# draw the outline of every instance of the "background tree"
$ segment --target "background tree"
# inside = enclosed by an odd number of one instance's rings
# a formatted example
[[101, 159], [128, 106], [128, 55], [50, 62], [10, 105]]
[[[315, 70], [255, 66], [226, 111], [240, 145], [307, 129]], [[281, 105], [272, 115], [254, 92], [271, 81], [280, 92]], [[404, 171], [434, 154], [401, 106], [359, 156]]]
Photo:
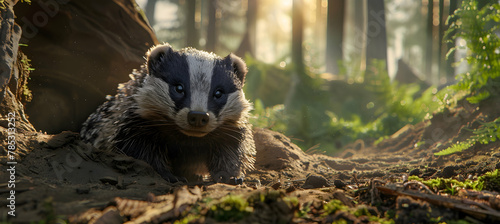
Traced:
[[305, 73], [304, 59], [303, 48], [302, 46], [303, 42], [304, 24], [303, 11], [303, 0], [293, 0], [292, 13], [292, 40], [291, 45], [292, 53], [291, 57], [294, 68], [295, 71], [299, 74]]
[[434, 5], [433, 0], [428, 0], [427, 11], [427, 29], [426, 34], [427, 32], [426, 45], [426, 63], [425, 72], [427, 76], [427, 78], [431, 79], [432, 77], [432, 66], [434, 51], [434, 34], [433, 13]]
[[386, 32], [385, 9], [384, 0], [368, 0], [367, 3], [367, 23], [366, 32], [367, 36], [366, 43], [366, 66], [368, 74], [373, 59], [384, 60], [387, 69], [387, 36]]
[[249, 54], [253, 57], [255, 57], [255, 49], [257, 29], [256, 22], [257, 24], [257, 12], [258, 0], [250, 0], [248, 1], [247, 1], [246, 24], [246, 30], [244, 36], [238, 49], [236, 52], [237, 55], [243, 56], [248, 53]]
[[186, 45], [189, 46], [196, 48], [199, 48], [199, 39], [200, 37], [199, 32], [196, 27], [196, 18], [195, 20], [196, 14], [196, 0], [186, 0], [185, 8], [186, 10]]
[[340, 73], [339, 72], [338, 62], [342, 60], [343, 56], [343, 51], [342, 47], [343, 41], [343, 35], [345, 4], [345, 0], [328, 0], [327, 32], [326, 47], [326, 72], [336, 74]]
[[207, 1], [208, 15], [208, 21], [206, 41], [205, 49], [210, 52], [214, 52], [216, 48], [218, 35], [217, 24], [217, 8], [218, 0], [209, 0]]
[[291, 106], [293, 100], [297, 91], [297, 85], [301, 82], [301, 78], [305, 75], [305, 69], [302, 44], [303, 44], [304, 23], [303, 12], [303, 4], [302, 0], [293, 0], [292, 11], [292, 30], [291, 53], [291, 57], [293, 66], [293, 70], [291, 80], [291, 85], [285, 101], [285, 105]]

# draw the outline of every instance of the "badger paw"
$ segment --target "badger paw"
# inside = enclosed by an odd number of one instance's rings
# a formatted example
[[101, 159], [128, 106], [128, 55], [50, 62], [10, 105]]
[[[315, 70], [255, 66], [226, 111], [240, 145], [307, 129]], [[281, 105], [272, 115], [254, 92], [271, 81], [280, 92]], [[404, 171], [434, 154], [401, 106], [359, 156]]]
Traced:
[[217, 183], [223, 183], [233, 185], [238, 185], [243, 184], [244, 177], [237, 178], [225, 171], [220, 171], [213, 175], [212, 176], [213, 180]]

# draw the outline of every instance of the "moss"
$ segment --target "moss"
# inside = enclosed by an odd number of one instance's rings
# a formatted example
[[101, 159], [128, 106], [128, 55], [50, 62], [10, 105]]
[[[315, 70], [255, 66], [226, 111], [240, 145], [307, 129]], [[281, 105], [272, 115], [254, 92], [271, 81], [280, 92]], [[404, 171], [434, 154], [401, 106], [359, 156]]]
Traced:
[[253, 212], [253, 208], [248, 206], [248, 202], [240, 196], [228, 195], [219, 200], [219, 202], [211, 206], [209, 211], [208, 216], [213, 218], [218, 221], [228, 222], [232, 222], [241, 220]]
[[491, 172], [488, 172], [484, 175], [478, 178], [478, 183], [479, 181], [482, 189], [482, 190], [495, 191], [500, 192], [500, 173], [499, 169], [497, 169]]
[[325, 214], [333, 214], [338, 211], [341, 210], [346, 210], [349, 208], [343, 204], [340, 200], [334, 199], [324, 205], [323, 207], [325, 212]]
[[18, 51], [17, 65], [19, 72], [19, 78], [17, 83], [16, 92], [16, 98], [22, 102], [25, 103], [27, 102], [31, 102], [33, 96], [31, 91], [28, 87], [28, 83], [30, 72], [34, 70], [35, 69], [31, 67], [30, 61], [25, 54], [20, 51]]
[[425, 180], [416, 176], [410, 176], [408, 180], [416, 180], [421, 182], [431, 189], [437, 191], [454, 195], [458, 192], [459, 189], [471, 189], [479, 191], [483, 190], [496, 191], [500, 190], [500, 173], [499, 169], [494, 170], [496, 171], [488, 172], [474, 181], [472, 180], [459, 181], [455, 179], [443, 178], [437, 178], [433, 179]]
[[176, 224], [187, 224], [192, 222], [201, 218], [201, 215], [197, 214], [188, 214], [187, 216], [179, 220], [177, 220], [173, 223]]

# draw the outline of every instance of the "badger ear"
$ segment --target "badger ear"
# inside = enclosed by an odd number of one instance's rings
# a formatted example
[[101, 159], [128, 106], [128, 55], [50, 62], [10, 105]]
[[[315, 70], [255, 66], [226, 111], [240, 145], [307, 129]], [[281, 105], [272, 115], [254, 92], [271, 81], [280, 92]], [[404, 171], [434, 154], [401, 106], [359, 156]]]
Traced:
[[152, 48], [148, 51], [146, 55], [147, 57], [147, 65], [148, 71], [150, 75], [156, 73], [154, 72], [158, 71], [162, 61], [170, 54], [174, 51], [173, 50], [171, 46], [167, 43], [162, 45], [158, 45]]
[[224, 60], [231, 65], [232, 69], [234, 73], [241, 82], [242, 86], [244, 84], [244, 80], [247, 73], [247, 67], [245, 63], [241, 58], [237, 56], [232, 53], [231, 53], [227, 56], [226, 56]]

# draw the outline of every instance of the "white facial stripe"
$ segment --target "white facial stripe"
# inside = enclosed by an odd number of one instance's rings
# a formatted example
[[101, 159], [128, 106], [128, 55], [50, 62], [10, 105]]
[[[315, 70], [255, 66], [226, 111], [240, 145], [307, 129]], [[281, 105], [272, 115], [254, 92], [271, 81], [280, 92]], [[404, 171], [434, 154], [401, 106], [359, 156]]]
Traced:
[[208, 100], [212, 77], [213, 70], [214, 66], [214, 57], [216, 56], [210, 53], [202, 52], [196, 51], [198, 52], [192, 52], [192, 54], [188, 54], [186, 58], [189, 66], [190, 77], [191, 99], [191, 105], [190, 107], [192, 111], [197, 111], [208, 112]]

